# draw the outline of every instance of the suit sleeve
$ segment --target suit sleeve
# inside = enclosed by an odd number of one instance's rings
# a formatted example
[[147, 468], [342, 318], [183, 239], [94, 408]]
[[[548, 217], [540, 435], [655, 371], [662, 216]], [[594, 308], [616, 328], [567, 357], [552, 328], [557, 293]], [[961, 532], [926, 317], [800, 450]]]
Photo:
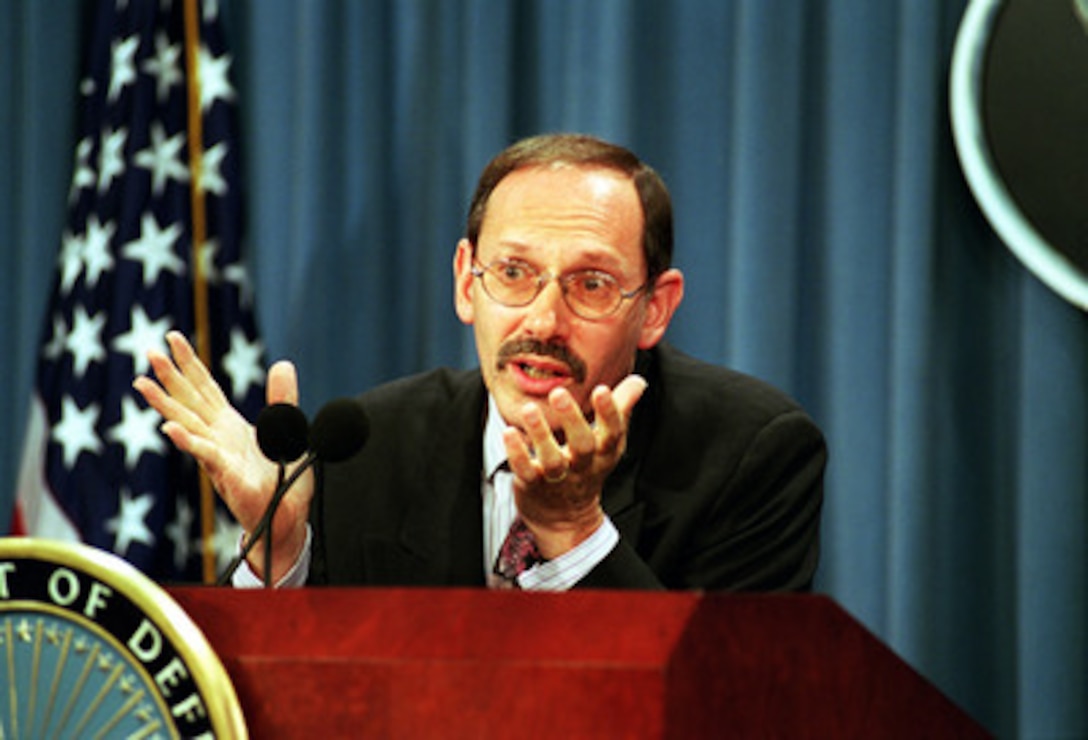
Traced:
[[749, 591], [810, 591], [819, 558], [819, 530], [827, 452], [823, 436], [807, 415], [800, 411], [791, 411], [775, 417], [754, 436], [736, 471], [710, 511], [705, 527], [693, 533], [693, 547], [685, 587]]
[[[792, 409], [772, 417], [753, 434], [732, 470], [719, 470], [706, 459], [703, 469], [688, 476], [697, 491], [668, 492], [649, 504], [658, 512], [667, 512], [661, 534], [653, 542], [621, 540], [612, 553], [577, 585], [583, 588], [686, 589], [748, 591], [809, 591], [819, 558], [819, 525], [827, 451], [821, 432], [803, 411]], [[673, 504], [679, 498], [697, 499], [699, 505]]]
[[621, 589], [644, 590], [664, 590], [665, 587], [654, 572], [631, 546], [621, 538], [611, 553], [588, 574], [575, 585], [576, 589]]

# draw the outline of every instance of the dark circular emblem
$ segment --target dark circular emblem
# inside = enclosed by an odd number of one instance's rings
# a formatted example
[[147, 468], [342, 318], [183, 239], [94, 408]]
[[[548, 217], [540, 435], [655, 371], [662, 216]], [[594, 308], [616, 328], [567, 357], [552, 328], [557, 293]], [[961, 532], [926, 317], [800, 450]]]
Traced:
[[224, 667], [196, 625], [162, 588], [124, 561], [111, 554], [87, 546], [26, 538], [0, 538], [0, 687], [0, 738], [64, 737], [109, 738], [246, 738], [247, 734], [237, 697]]
[[950, 79], [951, 116], [956, 147], [966, 178], [985, 216], [1012, 253], [1047, 286], [1082, 309], [1088, 309], [1088, 129], [1088, 3], [1083, 0], [972, 0], [965, 11], [956, 39]]

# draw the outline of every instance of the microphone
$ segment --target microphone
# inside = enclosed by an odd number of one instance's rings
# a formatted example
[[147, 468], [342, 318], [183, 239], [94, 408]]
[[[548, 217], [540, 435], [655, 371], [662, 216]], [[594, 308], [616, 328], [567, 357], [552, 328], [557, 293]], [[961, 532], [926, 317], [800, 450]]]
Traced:
[[281, 464], [295, 460], [307, 451], [308, 445], [309, 424], [303, 412], [296, 406], [285, 403], [277, 403], [265, 407], [259, 414], [256, 421], [256, 434], [258, 445], [266, 458]]
[[370, 431], [368, 418], [360, 403], [350, 398], [342, 398], [331, 401], [318, 411], [312, 427], [309, 432], [309, 448], [316, 457], [324, 462], [335, 463], [345, 460], [357, 453], [366, 443]]
[[[276, 489], [283, 485], [286, 467], [286, 463], [296, 459], [306, 452], [309, 424], [303, 412], [297, 406], [285, 403], [275, 403], [262, 409], [256, 421], [256, 436], [258, 445], [265, 457], [277, 463], [278, 471]], [[271, 586], [269, 576], [272, 560], [272, 536], [270, 527], [267, 533], [264, 563], [265, 587]], [[270, 520], [273, 516], [278, 503], [270, 505], [271, 509]]]
[[[300, 476], [318, 461], [336, 463], [348, 459], [364, 446], [369, 435], [369, 420], [364, 410], [355, 400], [345, 398], [332, 401], [319, 410], [308, 433], [308, 450], [301, 464], [284, 480], [278, 483], [267, 508], [242, 550], [234, 559], [218, 580], [217, 585], [225, 585], [259, 540], [269, 528], [276, 509], [283, 497]], [[289, 414], [275, 411], [272, 415], [280, 417], [274, 423], [290, 427], [294, 433], [300, 429], [296, 422], [284, 422]], [[287, 443], [277, 446], [283, 439], [270, 432], [273, 441], [269, 448], [279, 452], [292, 451]], [[270, 579], [270, 569], [266, 568], [265, 579]], [[273, 422], [266, 422], [271, 429]]]

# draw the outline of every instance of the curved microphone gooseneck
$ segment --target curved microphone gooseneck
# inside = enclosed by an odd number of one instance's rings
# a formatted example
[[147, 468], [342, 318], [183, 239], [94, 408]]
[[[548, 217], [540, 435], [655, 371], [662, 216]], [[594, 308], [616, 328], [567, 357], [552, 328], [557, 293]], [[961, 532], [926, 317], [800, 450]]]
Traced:
[[[271, 585], [270, 551], [271, 547], [271, 521], [282, 498], [301, 475], [319, 460], [330, 463], [342, 462], [363, 448], [369, 434], [369, 420], [361, 406], [353, 399], [338, 399], [329, 403], [318, 412], [308, 432], [308, 449], [302, 461], [286, 479], [282, 477], [285, 470], [283, 460], [290, 452], [295, 454], [288, 459], [297, 459], [303, 448], [298, 448], [299, 417], [305, 422], [305, 416], [295, 407], [284, 404], [275, 404], [268, 409], [286, 407], [293, 409], [298, 413], [280, 411], [270, 412], [273, 421], [265, 421], [268, 449], [261, 445], [262, 452], [273, 459], [269, 452], [278, 453], [281, 479], [276, 488], [265, 512], [242, 549], [219, 579], [217, 585], [225, 585], [262, 536], [268, 532], [264, 580], [266, 586]], [[261, 421], [258, 417], [258, 442], [260, 446]]]

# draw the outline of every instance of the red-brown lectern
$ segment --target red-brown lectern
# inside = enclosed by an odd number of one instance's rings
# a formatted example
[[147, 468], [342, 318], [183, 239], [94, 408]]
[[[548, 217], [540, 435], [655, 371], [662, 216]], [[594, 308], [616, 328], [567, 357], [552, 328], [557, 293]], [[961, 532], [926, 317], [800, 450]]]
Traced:
[[181, 588], [170, 591], [207, 635], [232, 678], [253, 738], [399, 737], [420, 738], [558, 737], [565, 738], [894, 738], [986, 737], [988, 733], [828, 598], [821, 596], [622, 592], [575, 592], [560, 594], [451, 589], [304, 589], [279, 591]]

